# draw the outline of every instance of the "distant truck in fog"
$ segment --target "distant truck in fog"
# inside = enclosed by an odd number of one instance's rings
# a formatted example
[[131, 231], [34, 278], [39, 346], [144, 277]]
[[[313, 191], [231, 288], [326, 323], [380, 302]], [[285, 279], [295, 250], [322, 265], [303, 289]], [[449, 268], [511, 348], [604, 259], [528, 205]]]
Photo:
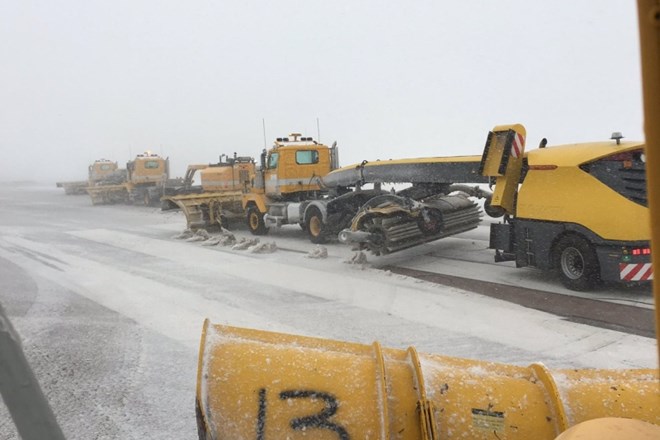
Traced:
[[113, 162], [105, 159], [98, 159], [88, 166], [88, 181], [72, 181], [56, 182], [56, 187], [65, 189], [65, 194], [70, 195], [81, 195], [87, 193], [86, 188], [95, 184], [101, 181], [109, 175], [116, 171], [118, 168], [117, 162]]
[[93, 204], [106, 204], [123, 203], [130, 204], [139, 203], [147, 206], [159, 203], [162, 196], [168, 188], [182, 185], [182, 179], [169, 180], [169, 160], [148, 151], [142, 154], [138, 154], [134, 160], [128, 162], [125, 169], [116, 169], [91, 183], [85, 189], [90, 196]]

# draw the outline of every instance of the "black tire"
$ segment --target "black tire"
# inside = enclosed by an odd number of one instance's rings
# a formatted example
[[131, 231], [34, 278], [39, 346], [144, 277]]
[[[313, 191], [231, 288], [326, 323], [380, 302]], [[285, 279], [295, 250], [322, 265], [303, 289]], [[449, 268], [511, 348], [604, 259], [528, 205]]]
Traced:
[[492, 197], [488, 197], [485, 199], [484, 206], [484, 210], [488, 216], [495, 218], [497, 218], [501, 217], [505, 214], [505, 210], [501, 207], [498, 207], [492, 206]]
[[553, 252], [554, 265], [560, 276], [563, 285], [569, 289], [577, 291], [588, 291], [593, 289], [600, 281], [600, 268], [596, 254], [589, 242], [581, 236], [572, 234], [562, 237], [556, 245]]
[[307, 232], [311, 242], [317, 244], [324, 244], [327, 240], [327, 228], [323, 221], [323, 217], [320, 209], [312, 205], [307, 212], [305, 222]]
[[256, 206], [252, 205], [248, 209], [246, 219], [248, 228], [252, 234], [257, 235], [264, 235], [268, 233], [268, 229], [265, 225], [263, 215]]
[[161, 210], [164, 211], [169, 210], [178, 209], [178, 206], [174, 203], [169, 200], [166, 199], [161, 201]]

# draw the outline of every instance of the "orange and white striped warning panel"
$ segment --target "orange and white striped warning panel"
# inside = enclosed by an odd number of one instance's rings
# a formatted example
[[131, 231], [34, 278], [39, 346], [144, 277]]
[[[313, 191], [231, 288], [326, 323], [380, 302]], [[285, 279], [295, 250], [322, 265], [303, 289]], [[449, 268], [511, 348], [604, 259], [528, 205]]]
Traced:
[[645, 281], [653, 279], [653, 272], [652, 265], [649, 261], [649, 263], [619, 263], [620, 273], [620, 279], [626, 281]]
[[524, 138], [520, 133], [516, 132], [513, 140], [510, 153], [513, 158], [518, 158], [522, 154], [524, 146]]

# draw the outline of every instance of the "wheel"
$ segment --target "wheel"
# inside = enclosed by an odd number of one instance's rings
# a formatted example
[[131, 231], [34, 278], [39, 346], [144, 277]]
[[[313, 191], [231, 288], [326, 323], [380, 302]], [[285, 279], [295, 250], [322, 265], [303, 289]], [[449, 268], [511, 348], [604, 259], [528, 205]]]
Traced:
[[169, 200], [166, 199], [161, 201], [161, 209], [162, 211], [176, 209], [179, 207], [177, 205]]
[[587, 291], [593, 289], [600, 280], [600, 270], [597, 257], [593, 249], [588, 241], [580, 236], [576, 235], [567, 235], [560, 239], [555, 247], [554, 254], [554, 265], [560, 275], [562, 283], [569, 289], [579, 291]]
[[265, 225], [263, 215], [256, 206], [253, 205], [248, 208], [247, 213], [247, 224], [249, 229], [252, 234], [257, 235], [264, 235], [268, 233], [268, 229]]
[[311, 242], [317, 244], [321, 244], [326, 242], [327, 238], [327, 233], [325, 223], [324, 225], [322, 214], [318, 207], [313, 206], [308, 209], [305, 223], [307, 232]]
[[487, 197], [484, 203], [484, 210], [488, 216], [495, 218], [497, 218], [501, 217], [505, 214], [505, 210], [501, 207], [496, 207], [492, 206], [492, 197]]
[[[222, 205], [221, 203], [211, 202], [211, 205], [209, 207], [209, 211], [212, 210], [213, 214], [214, 224], [221, 228], [228, 228], [228, 218], [223, 214]], [[210, 219], [209, 222], [210, 224]]]

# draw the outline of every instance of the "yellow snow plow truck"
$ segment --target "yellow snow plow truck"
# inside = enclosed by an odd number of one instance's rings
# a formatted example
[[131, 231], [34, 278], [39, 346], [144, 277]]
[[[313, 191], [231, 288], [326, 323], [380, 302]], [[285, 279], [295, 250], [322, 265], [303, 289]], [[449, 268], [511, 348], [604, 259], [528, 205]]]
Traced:
[[98, 159], [88, 166], [88, 181], [57, 182], [56, 186], [64, 189], [66, 195], [78, 195], [87, 193], [86, 188], [93, 185], [102, 180], [109, 175], [116, 171], [118, 167], [117, 162], [113, 162], [105, 159]]
[[[267, 234], [270, 228], [286, 225], [300, 225], [313, 243], [322, 243], [328, 239], [333, 239], [359, 215], [359, 224], [368, 231], [349, 234], [352, 241], [369, 240], [368, 248], [377, 253], [387, 253], [469, 230], [477, 226], [481, 217], [478, 207], [468, 196], [487, 197], [491, 192], [455, 183], [488, 182], [478, 171], [480, 156], [374, 162], [339, 168], [336, 142], [330, 147], [299, 133], [292, 133], [287, 137], [277, 138], [272, 148], [262, 151], [259, 168], [249, 170], [250, 180], [235, 176], [242, 172], [236, 168], [247, 165], [236, 158], [201, 171], [203, 192], [199, 194], [181, 195], [165, 198], [168, 204], [176, 204], [185, 212], [188, 228], [194, 229], [223, 224], [223, 217], [229, 218], [244, 215], [249, 229], [255, 235]], [[381, 189], [381, 183], [409, 183], [410, 187], [394, 194]], [[218, 182], [233, 182], [213, 189], [206, 187], [205, 178], [216, 174]], [[242, 209], [234, 202], [242, 190]], [[456, 191], [461, 194], [449, 194]]]
[[[307, 232], [310, 241], [317, 244], [339, 236], [344, 241], [362, 242], [375, 254], [384, 254], [472, 229], [478, 225], [481, 215], [477, 206], [468, 196], [488, 197], [489, 192], [457, 183], [488, 181], [477, 172], [480, 158], [475, 156], [367, 162], [339, 168], [336, 143], [329, 147], [298, 133], [294, 133], [284, 138], [278, 138], [271, 149], [262, 153], [261, 164], [251, 191], [243, 197], [249, 231], [257, 235], [267, 234], [269, 228], [296, 223]], [[386, 191], [381, 188], [383, 183], [405, 183], [411, 186], [397, 192]], [[346, 229], [353, 224], [358, 226], [359, 230], [353, 231]], [[457, 191], [461, 194], [450, 194]]]
[[125, 169], [118, 169], [90, 185], [85, 189], [92, 199], [92, 204], [141, 203], [148, 206], [160, 200], [165, 186], [169, 184], [169, 160], [148, 151], [142, 154], [138, 154], [134, 160], [128, 162]]

